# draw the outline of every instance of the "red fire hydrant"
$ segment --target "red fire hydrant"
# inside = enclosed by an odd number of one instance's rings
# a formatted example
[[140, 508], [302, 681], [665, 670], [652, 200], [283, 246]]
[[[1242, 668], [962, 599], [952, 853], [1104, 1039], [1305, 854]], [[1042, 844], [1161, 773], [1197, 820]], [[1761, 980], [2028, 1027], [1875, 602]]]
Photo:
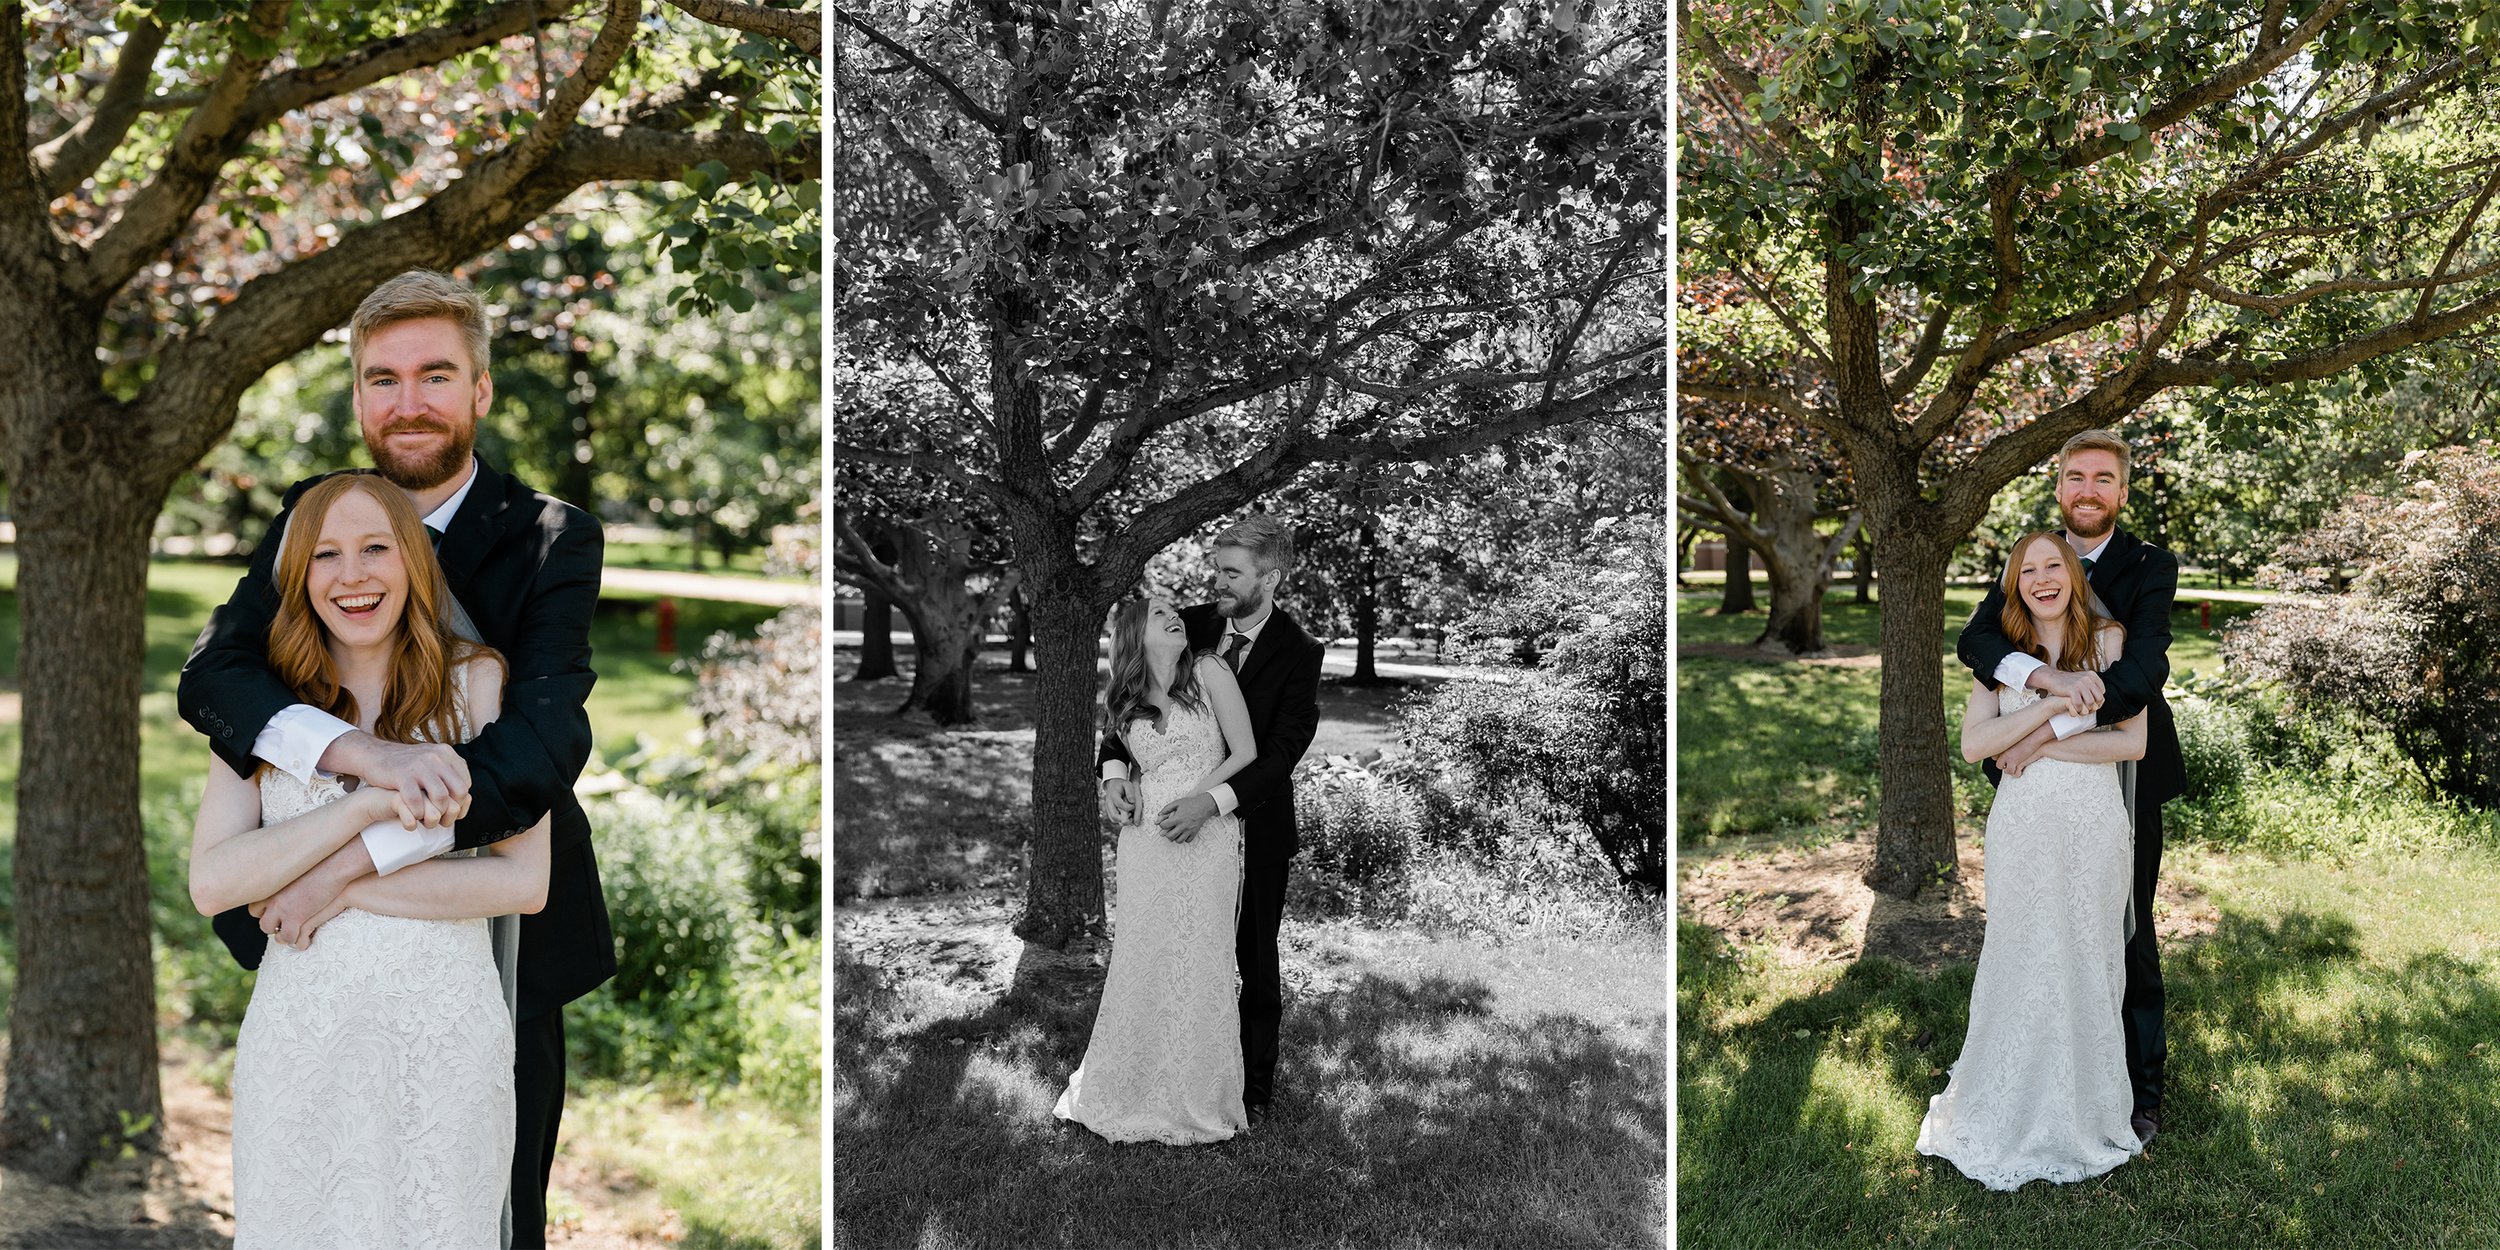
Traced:
[[672, 598], [661, 598], [657, 605], [657, 637], [656, 650], [658, 654], [671, 655], [676, 654], [676, 638], [677, 606]]

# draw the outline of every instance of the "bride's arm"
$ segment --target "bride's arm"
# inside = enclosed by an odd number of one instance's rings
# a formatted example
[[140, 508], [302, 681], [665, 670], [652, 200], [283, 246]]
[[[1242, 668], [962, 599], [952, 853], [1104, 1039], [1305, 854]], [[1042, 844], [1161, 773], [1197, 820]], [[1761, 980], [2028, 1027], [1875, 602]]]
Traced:
[[2143, 759], [2147, 748], [2149, 710], [2140, 712], [2118, 725], [2085, 732], [2053, 742], [2042, 748], [2038, 757], [2084, 763], [2107, 763]]
[[1199, 661], [1198, 675], [1216, 717], [1228, 750], [1228, 757], [1197, 783], [1192, 792], [1203, 793], [1224, 782], [1249, 765], [1258, 755], [1244, 700], [1233, 672], [1222, 661], [1209, 657]]
[[221, 757], [214, 757], [195, 826], [188, 872], [192, 900], [203, 915], [213, 915], [269, 897], [326, 858], [367, 826], [400, 813], [396, 792], [377, 788], [361, 789], [290, 820], [263, 827], [259, 785], [238, 775]]
[[[486, 845], [487, 854], [473, 858], [425, 860], [386, 876], [365, 875], [350, 883], [333, 904], [333, 909], [351, 907], [371, 913], [421, 919], [469, 919], [541, 911], [545, 902], [551, 853], [551, 813], [522, 834]], [[473, 726], [480, 731], [499, 716], [503, 673], [491, 660], [475, 660], [468, 673], [468, 702]]]
[[541, 911], [546, 900], [551, 844], [551, 815], [524, 833], [486, 846], [486, 854], [474, 858], [434, 859], [411, 865], [385, 877], [368, 875], [350, 883], [336, 904], [376, 914], [422, 919], [469, 919]]
[[1997, 692], [1982, 681], [1974, 681], [1974, 687], [1966, 705], [1961, 742], [1963, 758], [1969, 763], [1996, 756], [2019, 743], [2035, 729], [2071, 706], [2064, 697], [2046, 697], [2011, 714], [2000, 714]]

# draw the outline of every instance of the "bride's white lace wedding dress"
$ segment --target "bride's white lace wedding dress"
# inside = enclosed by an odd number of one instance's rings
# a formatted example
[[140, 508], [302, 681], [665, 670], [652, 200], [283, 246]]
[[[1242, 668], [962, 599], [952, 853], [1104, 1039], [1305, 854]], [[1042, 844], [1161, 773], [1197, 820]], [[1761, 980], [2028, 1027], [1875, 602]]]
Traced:
[[1214, 714], [1174, 707], [1163, 729], [1142, 721], [1131, 732], [1129, 746], [1141, 771], [1138, 823], [1122, 827], [1117, 846], [1112, 958], [1089, 1045], [1054, 1112], [1117, 1142], [1155, 1141], [1178, 1146], [1226, 1139], [1247, 1128], [1236, 974], [1235, 937], [1244, 860], [1241, 824], [1235, 815], [1211, 818], [1190, 843], [1172, 843], [1152, 823], [1153, 813], [1185, 794], [1227, 756]]
[[[307, 950], [272, 942], [264, 957], [238, 1041], [232, 1082], [236, 1249], [332, 1246], [433, 1248], [496, 1246], [514, 1144], [514, 1032], [490, 949], [487, 920], [416, 920], [347, 909], [319, 929]], [[327, 778], [308, 786], [271, 767], [259, 779], [265, 827], [344, 797], [342, 783]], [[465, 702], [465, 665], [456, 686]], [[461, 734], [472, 734], [463, 710]]]
[[[1916, 1141], [1918, 1152], [1943, 1157], [1992, 1190], [2011, 1191], [2036, 1178], [2069, 1183], [2105, 1173], [2142, 1150], [2130, 1126], [2131, 1088], [2125, 1067], [2120, 1012], [2124, 981], [2122, 950], [2132, 862], [2131, 825], [2116, 765], [2039, 760], [1998, 787], [1985, 832], [1985, 928], [1967, 1035], [1945, 1091], [1933, 1097]], [[2035, 690], [1999, 688], [1999, 710], [2010, 715], [2043, 696]]]

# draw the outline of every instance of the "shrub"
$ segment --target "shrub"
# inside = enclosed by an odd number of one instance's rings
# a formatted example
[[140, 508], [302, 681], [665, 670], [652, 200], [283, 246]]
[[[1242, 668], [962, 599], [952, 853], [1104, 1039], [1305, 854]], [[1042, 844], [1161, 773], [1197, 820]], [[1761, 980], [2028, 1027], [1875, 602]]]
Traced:
[[1295, 784], [1297, 819], [1307, 866], [1315, 870], [1332, 873], [1368, 890], [1388, 887], [1402, 881], [1419, 835], [1419, 803], [1410, 789], [1380, 776], [1356, 761], [1340, 757], [1300, 771]]
[[2500, 700], [2500, 608], [2500, 467], [2485, 450], [2453, 447], [2406, 457], [2413, 484], [2399, 495], [2356, 497], [2313, 531], [2284, 546], [2260, 580], [2300, 594], [2253, 614], [2224, 640], [2225, 661], [2259, 679], [2281, 684], [2298, 710], [2331, 709], [2383, 728], [2432, 791], [2486, 808], [2500, 804], [2500, 719], [2489, 712]]
[[[1479, 816], [1512, 806], [1540, 809], [1583, 831], [1620, 880], [1655, 895], [1665, 889], [1665, 654], [1669, 580], [1663, 563], [1664, 537], [1645, 525], [1628, 527], [1619, 542], [1593, 552], [1586, 563], [1549, 568], [1522, 593], [1550, 646], [1540, 667], [1497, 669], [1484, 680], [1454, 680], [1408, 707], [1403, 737], [1452, 802], [1430, 804], [1436, 811], [1473, 809]], [[1495, 604], [1452, 631], [1454, 637], [1491, 637], [1521, 614], [1517, 604]]]
[[2169, 700], [2177, 726], [2186, 773], [2186, 798], [2194, 802], [2226, 797], [2239, 791], [2248, 778], [2255, 757], [2252, 713], [2245, 707], [2228, 700], [2182, 695]]
[[620, 964], [616, 977], [572, 1008], [567, 1025], [591, 1074], [629, 1080], [663, 1077], [702, 1087], [724, 1083], [738, 1073], [745, 1040], [739, 1009], [740, 978], [769, 939], [749, 903], [744, 845], [753, 835], [751, 823], [731, 813], [630, 785], [587, 799]]

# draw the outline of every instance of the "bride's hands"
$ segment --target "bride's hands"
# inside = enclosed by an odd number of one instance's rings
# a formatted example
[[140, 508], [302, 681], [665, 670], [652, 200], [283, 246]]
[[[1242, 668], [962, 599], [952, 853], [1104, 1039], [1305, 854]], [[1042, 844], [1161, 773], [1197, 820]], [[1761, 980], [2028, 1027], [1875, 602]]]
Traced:
[[369, 783], [356, 793], [363, 804], [367, 824], [396, 819], [405, 829], [413, 831], [423, 826], [448, 827], [467, 814], [471, 801], [465, 793], [456, 802], [428, 797], [420, 792], [395, 790]]

